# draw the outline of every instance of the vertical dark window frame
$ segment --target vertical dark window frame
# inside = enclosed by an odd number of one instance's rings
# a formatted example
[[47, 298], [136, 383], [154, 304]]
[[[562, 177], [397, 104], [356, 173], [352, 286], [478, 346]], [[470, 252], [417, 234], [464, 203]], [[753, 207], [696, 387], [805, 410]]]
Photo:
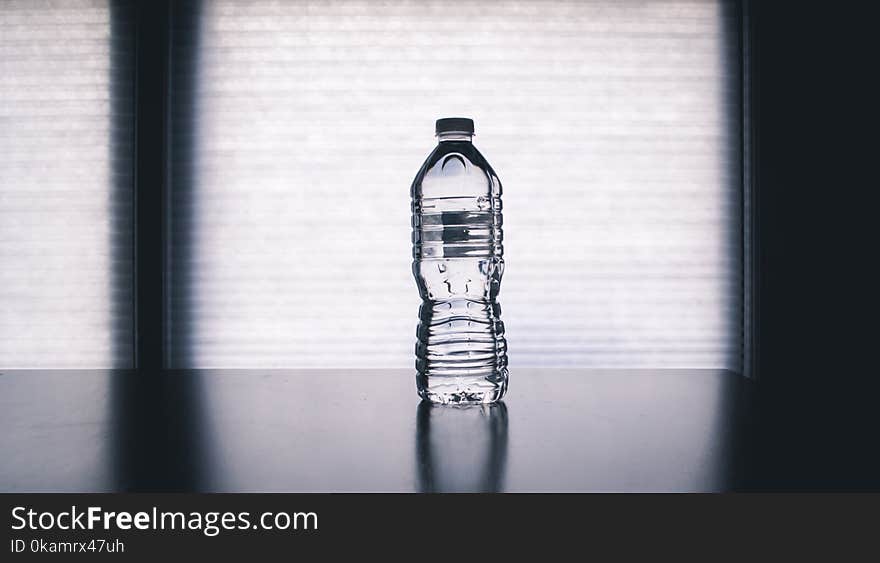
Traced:
[[136, 347], [136, 308], [135, 249], [136, 243], [135, 212], [136, 206], [133, 190], [135, 180], [136, 164], [134, 157], [136, 136], [134, 125], [136, 64], [135, 57], [135, 20], [132, 2], [124, 0], [116, 0], [109, 3], [111, 44], [110, 57], [111, 87], [110, 99], [112, 120], [110, 145], [112, 152], [111, 158], [114, 181], [114, 200], [131, 200], [129, 208], [121, 210], [119, 204], [114, 205], [114, 221], [125, 221], [131, 228], [129, 236], [121, 241], [110, 240], [112, 251], [120, 263], [111, 269], [111, 287], [118, 288], [128, 286], [130, 296], [126, 303], [129, 308], [127, 314], [120, 308], [121, 303], [114, 299], [113, 348], [114, 368], [129, 369], [135, 367]]
[[[190, 364], [188, 358], [194, 348], [192, 323], [175, 315], [175, 311], [188, 311], [192, 309], [197, 292], [189, 281], [192, 271], [194, 228], [190, 218], [195, 206], [194, 171], [194, 159], [196, 155], [196, 107], [198, 103], [194, 96], [198, 86], [200, 64], [197, 46], [200, 40], [199, 22], [202, 16], [202, 0], [179, 0], [172, 3], [169, 30], [169, 70], [168, 143], [166, 158], [169, 164], [165, 222], [166, 244], [165, 305], [166, 309], [163, 353], [165, 368]], [[183, 244], [170, 244], [171, 240], [183, 241]]]
[[760, 290], [759, 279], [760, 269], [756, 261], [759, 239], [757, 193], [757, 172], [754, 149], [757, 138], [755, 115], [755, 79], [756, 61], [754, 43], [756, 36], [752, 0], [743, 0], [738, 3], [740, 27], [741, 145], [742, 202], [743, 270], [743, 367], [745, 376], [755, 380], [759, 377], [760, 348], [758, 344], [760, 336], [760, 324], [758, 319]]
[[[196, 19], [200, 10], [198, 1], [184, 2], [135, 0], [132, 10], [135, 18], [136, 69], [134, 82], [135, 96], [135, 158], [134, 255], [135, 367], [142, 369], [162, 369], [170, 364], [168, 341], [168, 316], [170, 299], [189, 299], [188, 295], [170, 295], [167, 280], [169, 266], [185, 251], [169, 247], [173, 199], [188, 196], [171, 193], [174, 177], [191, 173], [169, 169], [171, 143], [192, 138], [180, 128], [192, 123], [195, 100], [174, 104], [186, 108], [186, 116], [172, 116], [171, 85], [174, 76], [194, 73], [197, 61], [178, 63], [172, 59], [175, 19]], [[761, 291], [760, 214], [761, 196], [758, 175], [757, 76], [759, 65], [756, 49], [759, 39], [759, 24], [750, 0], [743, 0], [726, 7], [736, 11], [739, 31], [740, 113], [740, 168], [742, 187], [742, 285], [743, 375], [757, 380], [761, 373], [760, 295]]]
[[135, 203], [134, 207], [135, 241], [134, 256], [135, 366], [139, 369], [162, 369], [165, 364], [164, 341], [166, 304], [165, 289], [166, 262], [165, 258], [168, 179], [167, 157], [168, 151], [168, 85], [170, 0], [136, 1], [132, 8], [135, 16], [136, 69], [135, 74]]
[[744, 367], [748, 376], [755, 380], [766, 378], [768, 370], [764, 354], [765, 340], [763, 317], [767, 259], [764, 242], [766, 215], [764, 211], [769, 196], [761, 180], [761, 118], [761, 88], [760, 75], [762, 71], [760, 45], [763, 31], [761, 12], [758, 4], [752, 0], [742, 0], [740, 4], [742, 17], [742, 49], [741, 66], [742, 88], [742, 153], [744, 221], [743, 225], [744, 279], [747, 284], [744, 288]]
[[172, 49], [172, 11], [180, 11], [175, 0], [116, 0], [111, 4], [116, 12], [128, 14], [134, 22], [132, 27], [136, 68], [131, 81], [134, 92], [134, 196], [133, 222], [135, 226], [132, 268], [134, 272], [134, 377], [114, 377], [111, 383], [113, 417], [116, 422], [111, 442], [114, 453], [115, 489], [129, 492], [179, 492], [206, 491], [203, 471], [205, 454], [202, 436], [205, 426], [202, 402], [204, 393], [198, 377], [175, 377], [168, 369], [167, 324], [170, 294], [167, 283], [171, 254], [168, 244], [171, 186], [171, 172], [168, 162], [175, 123], [171, 115]]
[[734, 84], [730, 87], [736, 111], [726, 112], [727, 125], [738, 159], [735, 164], [736, 184], [739, 189], [739, 220], [738, 241], [730, 247], [739, 248], [741, 268], [739, 282], [741, 305], [740, 309], [741, 375], [752, 380], [757, 379], [756, 331], [757, 327], [756, 288], [755, 279], [756, 273], [754, 253], [756, 247], [754, 219], [754, 184], [752, 158], [753, 121], [751, 115], [752, 51], [751, 46], [753, 18], [751, 17], [750, 0], [722, 2], [721, 9], [727, 12], [724, 21], [732, 22], [721, 31], [730, 36], [723, 43], [727, 46], [723, 58], [723, 64], [734, 68], [730, 75]]

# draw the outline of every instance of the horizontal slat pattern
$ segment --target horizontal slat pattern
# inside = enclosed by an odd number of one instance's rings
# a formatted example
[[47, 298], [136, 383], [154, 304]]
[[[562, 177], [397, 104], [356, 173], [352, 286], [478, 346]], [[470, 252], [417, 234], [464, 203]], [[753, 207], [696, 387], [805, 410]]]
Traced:
[[741, 368], [742, 266], [738, 66], [731, 6], [715, 2], [434, 1], [244, 2], [203, 2], [193, 19], [176, 19], [172, 97], [177, 132], [173, 141], [171, 320], [172, 363], [179, 367], [404, 367], [412, 365], [418, 297], [411, 273], [409, 184], [431, 147], [434, 118], [460, 114], [476, 119], [476, 142], [504, 183], [505, 273], [500, 294], [512, 365]]
[[133, 54], [132, 23], [126, 9], [101, 1], [40, 1], [11, 0], [0, 3], [0, 368], [108, 368], [132, 365], [132, 304], [131, 251], [132, 159], [131, 62]]

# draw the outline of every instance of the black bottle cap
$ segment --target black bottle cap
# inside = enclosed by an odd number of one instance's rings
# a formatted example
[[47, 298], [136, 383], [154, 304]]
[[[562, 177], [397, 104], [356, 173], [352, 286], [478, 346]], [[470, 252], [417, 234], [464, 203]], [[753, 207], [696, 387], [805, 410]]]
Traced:
[[472, 119], [459, 117], [453, 117], [449, 118], [444, 118], [436, 120], [435, 133], [437, 135], [448, 132], [457, 132], [470, 134], [474, 134], [474, 123]]

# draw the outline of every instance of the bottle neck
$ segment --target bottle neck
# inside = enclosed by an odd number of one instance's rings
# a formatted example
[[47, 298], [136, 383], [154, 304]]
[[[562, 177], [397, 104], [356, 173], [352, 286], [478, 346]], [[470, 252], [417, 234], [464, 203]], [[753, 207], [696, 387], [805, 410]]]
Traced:
[[457, 141], [462, 142], [460, 141], [472, 142], [473, 134], [464, 132], [445, 132], [437, 134], [438, 142]]

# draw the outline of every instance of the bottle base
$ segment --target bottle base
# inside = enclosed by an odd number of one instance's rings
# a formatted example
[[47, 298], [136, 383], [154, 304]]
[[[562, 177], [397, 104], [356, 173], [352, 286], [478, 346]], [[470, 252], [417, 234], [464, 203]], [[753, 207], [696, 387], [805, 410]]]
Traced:
[[417, 376], [418, 393], [421, 398], [434, 404], [445, 405], [491, 404], [501, 400], [507, 391], [507, 370], [493, 382], [484, 377], [438, 377], [424, 378], [420, 375]]

